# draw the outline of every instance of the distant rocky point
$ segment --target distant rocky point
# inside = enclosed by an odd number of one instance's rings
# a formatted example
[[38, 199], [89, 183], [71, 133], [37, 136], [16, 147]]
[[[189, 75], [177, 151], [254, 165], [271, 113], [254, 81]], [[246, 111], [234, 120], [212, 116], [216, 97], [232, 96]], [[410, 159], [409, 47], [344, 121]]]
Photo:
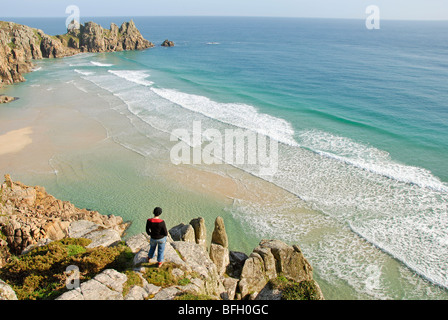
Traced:
[[173, 41], [165, 40], [162, 44], [161, 46], [166, 47], [174, 47], [175, 45]]
[[[61, 300], [242, 300], [324, 300], [323, 294], [313, 276], [312, 268], [297, 245], [291, 246], [277, 240], [262, 240], [249, 256], [241, 252], [231, 251], [223, 219], [217, 216], [209, 247], [207, 244], [207, 232], [204, 219], [200, 217], [187, 224], [180, 224], [170, 229], [165, 252], [165, 262], [162, 268], [156, 268], [154, 262], [148, 264], [149, 236], [142, 232], [122, 242], [121, 236], [128, 225], [119, 217], [102, 215], [97, 212], [76, 208], [73, 204], [59, 200], [46, 193], [43, 187], [30, 187], [14, 181], [7, 174], [0, 190], [0, 300], [56, 299]], [[67, 266], [76, 266], [80, 273], [80, 285], [75, 288], [66, 288]]]
[[0, 86], [25, 81], [23, 74], [32, 71], [33, 67], [32, 60], [47, 58], [59, 58], [74, 55], [83, 52], [109, 52], [129, 50], [139, 50], [154, 47], [154, 44], [144, 38], [139, 31], [132, 20], [129, 22], [125, 22], [119, 27], [112, 23], [109, 29], [105, 29], [93, 22], [88, 22], [82, 25], [74, 21], [69, 26], [68, 31], [65, 35], [50, 36], [46, 34], [41, 30], [18, 24], [11, 22], [0, 21]]

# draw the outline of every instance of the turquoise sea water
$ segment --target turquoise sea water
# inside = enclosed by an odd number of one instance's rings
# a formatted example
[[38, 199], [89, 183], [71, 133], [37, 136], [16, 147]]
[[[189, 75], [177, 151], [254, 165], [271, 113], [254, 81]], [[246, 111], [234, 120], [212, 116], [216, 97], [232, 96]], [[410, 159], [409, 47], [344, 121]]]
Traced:
[[[330, 297], [447, 299], [448, 274], [448, 108], [448, 22], [405, 22], [383, 21], [381, 30], [366, 30], [364, 21], [344, 20], [250, 18], [137, 18], [133, 20], [144, 36], [156, 44], [155, 48], [144, 51], [107, 54], [85, 54], [57, 61], [43, 61], [38, 64], [41, 69], [29, 75], [30, 82], [71, 82], [79, 91], [101, 96], [142, 134], [138, 135], [116, 134], [115, 127], [120, 120], [104, 121], [103, 125], [120, 145], [144, 157], [162, 159], [169, 149], [169, 133], [178, 128], [191, 128], [193, 121], [201, 121], [204, 128], [242, 128], [265, 134], [279, 142], [279, 166], [276, 175], [262, 178], [294, 194], [302, 205], [316, 212], [314, 216], [298, 218], [282, 214], [298, 204], [284, 204], [274, 222], [264, 218], [263, 214], [277, 210], [235, 199], [232, 208], [225, 208], [235, 222], [235, 235], [244, 226], [253, 236], [276, 236], [286, 241], [300, 243]], [[50, 34], [64, 33], [64, 21], [57, 19], [14, 19], [18, 22], [40, 28]], [[110, 168], [96, 168], [99, 180], [109, 172], [127, 172], [124, 168], [110, 162]], [[118, 25], [130, 18], [93, 18], [105, 28], [113, 21]], [[166, 38], [175, 42], [175, 48], [158, 47]], [[213, 205], [203, 204], [197, 208], [197, 216], [203, 208], [220, 213]], [[240, 165], [241, 169], [258, 176], [253, 168]], [[69, 190], [81, 190], [80, 185]]]

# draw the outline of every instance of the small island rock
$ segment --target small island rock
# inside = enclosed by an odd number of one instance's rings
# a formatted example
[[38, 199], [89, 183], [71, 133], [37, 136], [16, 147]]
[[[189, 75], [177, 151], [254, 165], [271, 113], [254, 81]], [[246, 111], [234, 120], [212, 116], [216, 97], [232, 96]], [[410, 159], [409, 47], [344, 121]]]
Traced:
[[166, 47], [174, 47], [175, 45], [173, 41], [165, 40], [162, 44], [161, 46]]

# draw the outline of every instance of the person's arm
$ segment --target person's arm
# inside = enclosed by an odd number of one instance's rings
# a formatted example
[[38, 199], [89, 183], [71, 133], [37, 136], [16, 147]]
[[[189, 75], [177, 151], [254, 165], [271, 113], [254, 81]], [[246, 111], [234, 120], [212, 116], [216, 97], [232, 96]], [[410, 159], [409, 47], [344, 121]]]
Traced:
[[151, 235], [151, 223], [148, 219], [146, 226], [146, 232], [150, 237]]
[[164, 236], [168, 236], [168, 233], [165, 222], [164, 220], [162, 223], [162, 232]]

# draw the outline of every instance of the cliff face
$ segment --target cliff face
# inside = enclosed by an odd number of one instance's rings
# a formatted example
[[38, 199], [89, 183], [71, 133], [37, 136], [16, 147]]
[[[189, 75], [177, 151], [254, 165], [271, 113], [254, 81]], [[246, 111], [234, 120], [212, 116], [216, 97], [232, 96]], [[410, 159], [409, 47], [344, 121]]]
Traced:
[[32, 65], [30, 61], [33, 59], [42, 59], [42, 53], [40, 48], [41, 40], [39, 30], [9, 22], [0, 22], [0, 84], [11, 84], [17, 82], [21, 82], [25, 80], [21, 74], [32, 71]]
[[3, 248], [0, 252], [0, 268], [9, 259], [9, 251], [14, 254], [20, 254], [28, 246], [47, 241], [47, 239], [52, 241], [62, 239], [68, 236], [70, 223], [74, 221], [85, 220], [95, 223], [104, 228], [109, 228], [117, 231], [120, 236], [124, 232], [128, 225], [124, 223], [121, 217], [102, 215], [95, 211], [77, 208], [69, 202], [59, 200], [50, 195], [41, 187], [30, 187], [18, 182], [13, 182], [7, 174], [4, 183], [0, 185], [0, 233], [4, 239], [0, 239], [0, 249]]
[[25, 81], [23, 74], [31, 71], [33, 67], [32, 60], [46, 58], [59, 58], [74, 55], [81, 52], [108, 52], [128, 50], [141, 50], [155, 46], [143, 37], [132, 20], [123, 24], [119, 29], [117, 25], [112, 24], [109, 30], [103, 28], [99, 25], [93, 22], [89, 22], [77, 29], [71, 28], [65, 35], [51, 36], [45, 34], [42, 30], [36, 29], [10, 22], [6, 22], [0, 21], [0, 86]]
[[88, 22], [78, 30], [69, 31], [66, 36], [70, 37], [66, 45], [73, 48], [78, 49], [82, 52], [108, 52], [128, 50], [141, 50], [155, 46], [143, 37], [132, 21], [123, 23], [119, 29], [117, 25], [112, 23], [109, 30], [103, 28], [99, 25], [93, 22]]

